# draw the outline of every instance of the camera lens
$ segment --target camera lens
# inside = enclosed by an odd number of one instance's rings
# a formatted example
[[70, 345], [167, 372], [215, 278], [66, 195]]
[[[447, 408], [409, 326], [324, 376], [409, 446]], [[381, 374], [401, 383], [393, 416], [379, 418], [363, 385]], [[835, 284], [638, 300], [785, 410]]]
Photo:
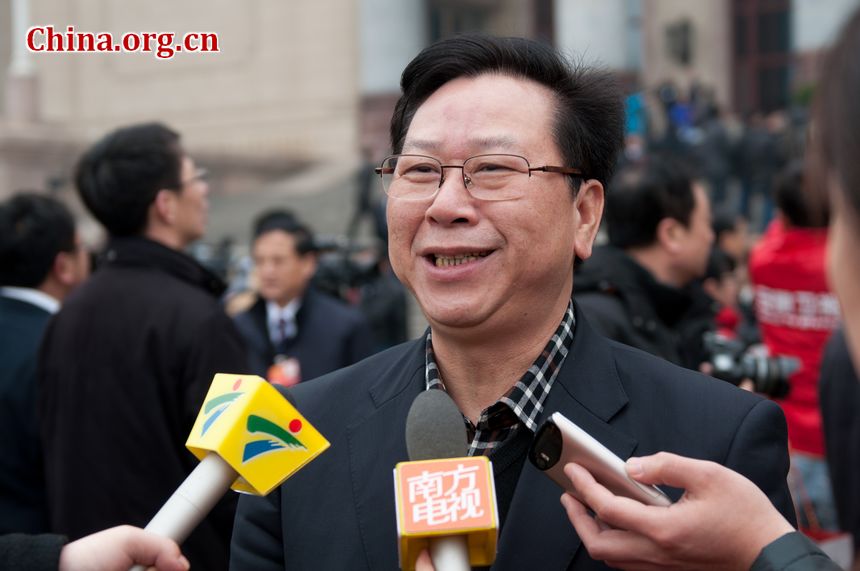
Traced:
[[560, 431], [556, 425], [550, 421], [546, 421], [539, 429], [529, 454], [530, 461], [540, 470], [545, 471], [556, 465], [560, 457], [562, 444]]

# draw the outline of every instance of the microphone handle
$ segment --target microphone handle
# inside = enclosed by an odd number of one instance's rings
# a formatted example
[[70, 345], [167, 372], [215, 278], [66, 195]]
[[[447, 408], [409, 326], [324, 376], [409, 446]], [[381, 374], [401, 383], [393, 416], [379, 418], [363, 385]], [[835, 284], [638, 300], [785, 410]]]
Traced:
[[[183, 482], [147, 525], [145, 530], [172, 539], [180, 545], [205, 517], [229, 488], [238, 476], [237, 472], [217, 454], [209, 453], [198, 465]], [[131, 571], [144, 571], [145, 567], [136, 564]]]
[[466, 535], [455, 535], [453, 536], [438, 537], [430, 539], [430, 554], [434, 567], [438, 571], [471, 571], [467, 539]]

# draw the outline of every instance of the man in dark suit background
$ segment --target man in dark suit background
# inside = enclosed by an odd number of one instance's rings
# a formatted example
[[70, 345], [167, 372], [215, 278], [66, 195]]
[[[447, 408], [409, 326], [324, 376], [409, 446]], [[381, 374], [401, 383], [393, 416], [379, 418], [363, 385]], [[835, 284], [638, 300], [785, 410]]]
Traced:
[[259, 215], [254, 225], [253, 258], [257, 277], [259, 298], [252, 307], [236, 316], [234, 322], [248, 345], [251, 371], [278, 384], [291, 385], [302, 380], [308, 380], [357, 362], [373, 352], [372, 335], [367, 321], [359, 311], [314, 289], [310, 284], [318, 266], [313, 233], [293, 213], [283, 210], [272, 210]]
[[47, 323], [69, 293], [89, 275], [89, 257], [77, 234], [73, 217], [63, 204], [49, 197], [32, 193], [18, 193], [0, 205], [0, 364], [0, 433], [4, 434], [0, 448], [0, 534], [15, 532], [38, 533], [48, 530], [42, 458], [36, 415], [36, 370], [38, 350]]
[[[589, 258], [603, 210], [604, 188], [622, 144], [623, 114], [620, 92], [611, 77], [595, 70], [570, 67], [554, 49], [529, 39], [458, 36], [427, 47], [405, 68], [391, 126], [392, 155], [379, 168], [388, 197], [389, 254], [394, 272], [416, 297], [431, 327], [428, 334], [290, 391], [300, 411], [331, 441], [331, 448], [266, 498], [242, 497], [236, 519], [230, 562], [234, 570], [317, 569], [397, 569], [398, 563], [392, 468], [408, 457], [403, 430], [412, 400], [424, 390], [446, 390], [462, 412], [469, 441], [463, 443], [464, 454], [487, 454], [492, 459], [501, 525], [495, 569], [607, 569], [605, 563], [591, 559], [558, 501], [562, 490], [524, 459], [536, 429], [549, 414], [559, 410], [622, 458], [667, 450], [722, 463], [748, 476], [790, 520], [794, 515], [785, 480], [788, 467], [785, 422], [778, 407], [769, 401], [597, 335], [572, 300], [574, 258]], [[669, 490], [676, 500], [681, 490]]]
[[[117, 524], [145, 525], [198, 463], [184, 445], [215, 373], [246, 373], [247, 355], [241, 338], [218, 301], [226, 285], [182, 250], [204, 235], [208, 219], [208, 186], [204, 172], [184, 150], [178, 134], [160, 123], [123, 127], [104, 136], [84, 153], [77, 166], [74, 182], [86, 206], [109, 233], [109, 241], [96, 272], [66, 302], [46, 330], [38, 377], [40, 425], [44, 444], [48, 497], [52, 530], [74, 539]], [[236, 497], [228, 495], [183, 542], [183, 550], [194, 568], [217, 571], [226, 567]]]

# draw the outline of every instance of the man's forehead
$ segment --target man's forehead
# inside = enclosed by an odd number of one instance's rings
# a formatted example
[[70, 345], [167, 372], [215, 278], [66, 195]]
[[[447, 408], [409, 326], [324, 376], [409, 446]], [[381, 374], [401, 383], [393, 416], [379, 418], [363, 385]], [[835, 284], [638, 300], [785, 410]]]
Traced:
[[[482, 150], [512, 150], [518, 148], [517, 140], [514, 136], [508, 135], [490, 135], [486, 136], [470, 137], [466, 140], [467, 147]], [[442, 152], [448, 141], [443, 138], [438, 139], [410, 137], [408, 133], [403, 148], [403, 152], [414, 152], [437, 153]]]
[[485, 153], [496, 152], [522, 154], [524, 146], [532, 147], [537, 143], [536, 139], [545, 140], [554, 116], [555, 98], [551, 90], [533, 80], [501, 74], [487, 73], [472, 77], [459, 77], [442, 85], [417, 107], [404, 136], [403, 151], [424, 154], [441, 153], [446, 149], [450, 151], [452, 143], [457, 147], [456, 152]]
[[254, 239], [253, 246], [255, 247], [262, 243], [273, 245], [277, 244], [280, 247], [284, 247], [288, 249], [294, 249], [296, 245], [296, 239], [295, 235], [282, 228], [273, 228], [265, 231]]

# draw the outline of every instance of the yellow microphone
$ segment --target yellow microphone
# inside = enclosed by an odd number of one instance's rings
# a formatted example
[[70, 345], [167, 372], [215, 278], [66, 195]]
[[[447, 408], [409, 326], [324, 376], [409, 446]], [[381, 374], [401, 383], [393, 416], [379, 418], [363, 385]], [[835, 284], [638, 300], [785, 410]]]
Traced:
[[400, 566], [405, 571], [414, 570], [417, 557], [423, 549], [428, 549], [435, 568], [439, 571], [469, 571], [472, 566], [486, 566], [492, 564], [496, 554], [498, 518], [492, 468], [487, 456], [465, 457], [466, 437], [462, 415], [445, 391], [431, 389], [423, 392], [414, 401], [407, 417], [406, 438], [410, 461], [397, 463], [394, 474]]
[[229, 488], [245, 493], [264, 496], [329, 447], [329, 443], [274, 387], [258, 376], [228, 374], [216, 374], [186, 444], [200, 462], [147, 525], [146, 530], [172, 539], [181, 544]]

